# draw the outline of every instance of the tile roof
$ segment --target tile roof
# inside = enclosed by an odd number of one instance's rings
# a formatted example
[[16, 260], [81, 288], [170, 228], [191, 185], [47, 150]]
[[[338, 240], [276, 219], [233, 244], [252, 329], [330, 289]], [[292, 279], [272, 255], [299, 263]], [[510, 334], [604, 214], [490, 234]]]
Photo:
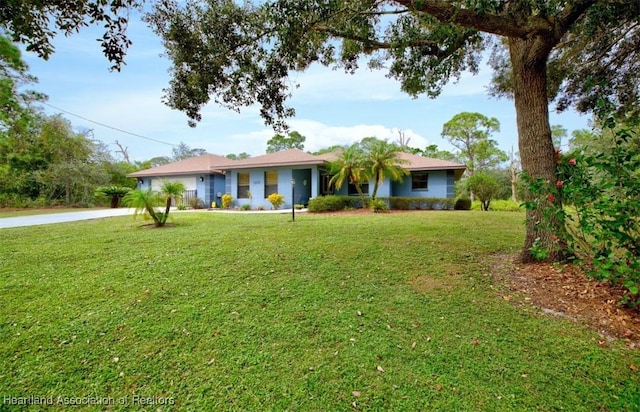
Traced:
[[297, 149], [288, 149], [290, 150], [281, 151], [236, 161], [227, 165], [225, 168], [227, 170], [257, 168], [263, 168], [285, 166], [318, 165], [323, 165], [326, 161], [321, 158], [302, 151]]
[[221, 173], [227, 166], [235, 161], [218, 155], [210, 154], [205, 154], [200, 156], [190, 158], [160, 166], [132, 173], [126, 176], [131, 177], [168, 176], [173, 175], [188, 175], [202, 173], [206, 174], [215, 173]]

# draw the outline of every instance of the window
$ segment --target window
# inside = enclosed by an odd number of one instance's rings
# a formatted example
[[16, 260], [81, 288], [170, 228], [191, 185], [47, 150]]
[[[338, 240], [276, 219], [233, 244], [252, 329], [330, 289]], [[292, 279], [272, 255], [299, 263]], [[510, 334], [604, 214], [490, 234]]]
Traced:
[[[359, 195], [355, 185], [349, 182], [348, 187], [348, 195]], [[361, 182], [360, 187], [364, 195], [368, 195], [369, 191], [369, 183], [362, 183]]]
[[332, 177], [332, 176], [325, 173], [322, 173], [320, 177], [321, 185], [321, 195], [329, 195], [333, 194], [333, 188], [331, 184], [329, 183]]
[[266, 171], [264, 174], [265, 188], [264, 193], [265, 191], [265, 199], [272, 193], [277, 193], [278, 189], [278, 171]]
[[240, 198], [249, 198], [250, 177], [249, 173], [238, 173], [237, 192], [237, 196], [240, 200]]
[[415, 191], [428, 190], [428, 172], [411, 172], [412, 184], [412, 190]]

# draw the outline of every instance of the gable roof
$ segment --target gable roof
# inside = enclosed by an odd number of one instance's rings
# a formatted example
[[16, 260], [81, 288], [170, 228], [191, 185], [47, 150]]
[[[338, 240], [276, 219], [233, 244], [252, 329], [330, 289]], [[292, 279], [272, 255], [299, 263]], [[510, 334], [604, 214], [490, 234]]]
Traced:
[[222, 170], [229, 164], [234, 162], [233, 160], [217, 155], [207, 153], [203, 155], [186, 159], [160, 166], [132, 173], [127, 175], [129, 177], [143, 177], [181, 175], [189, 175], [201, 173], [207, 174], [214, 173], [222, 173]]
[[466, 165], [445, 160], [437, 159], [403, 152], [399, 153], [399, 158], [404, 160], [407, 163], [402, 163], [401, 166], [409, 171], [419, 171], [442, 170], [454, 170], [455, 176], [455, 180], [458, 180], [462, 175], [466, 169]]
[[291, 149], [249, 158], [230, 163], [224, 168], [227, 170], [276, 167], [291, 166], [318, 165], [323, 165], [326, 161], [321, 158], [302, 151], [297, 149]]

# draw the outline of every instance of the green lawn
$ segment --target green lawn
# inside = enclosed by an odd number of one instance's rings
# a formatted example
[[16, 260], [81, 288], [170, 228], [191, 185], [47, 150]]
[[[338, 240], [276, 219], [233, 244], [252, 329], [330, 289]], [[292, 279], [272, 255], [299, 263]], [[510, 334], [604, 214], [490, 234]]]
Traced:
[[[617, 342], [601, 348], [596, 333], [572, 322], [548, 316], [526, 306], [518, 307], [500, 298], [503, 286], [495, 283], [489, 274], [493, 253], [518, 251], [524, 232], [522, 213], [431, 212], [350, 216], [299, 214], [293, 224], [288, 215], [197, 213], [174, 214], [175, 227], [163, 229], [140, 228], [142, 221], [125, 217], [66, 224], [0, 230], [0, 396], [4, 399], [0, 409], [17, 409], [6, 398], [71, 397], [65, 401], [108, 402], [114, 405], [80, 406], [73, 410], [127, 410], [134, 406], [147, 410], [461, 410], [569, 410], [638, 410], [640, 403], [640, 374], [629, 367], [640, 364], [640, 354]], [[157, 403], [147, 409], [139, 397]]]

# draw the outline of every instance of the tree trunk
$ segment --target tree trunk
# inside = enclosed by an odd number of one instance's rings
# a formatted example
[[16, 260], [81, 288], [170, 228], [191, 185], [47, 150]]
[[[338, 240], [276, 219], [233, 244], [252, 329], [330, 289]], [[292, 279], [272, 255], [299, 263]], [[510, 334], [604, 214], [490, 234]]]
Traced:
[[[509, 38], [509, 50], [513, 71], [514, 95], [522, 170], [533, 179], [541, 178], [551, 185], [556, 183], [557, 167], [554, 147], [552, 143], [548, 109], [546, 62], [554, 41], [540, 37], [527, 38], [529, 39]], [[555, 234], [561, 233], [564, 223], [547, 212], [545, 217], [544, 209], [550, 205], [543, 193], [537, 208], [526, 212], [526, 235], [522, 255], [523, 263], [535, 260], [530, 249], [535, 245], [549, 252], [547, 260], [558, 261], [563, 259], [565, 250], [553, 241]], [[531, 200], [533, 194], [525, 193], [525, 200]]]

